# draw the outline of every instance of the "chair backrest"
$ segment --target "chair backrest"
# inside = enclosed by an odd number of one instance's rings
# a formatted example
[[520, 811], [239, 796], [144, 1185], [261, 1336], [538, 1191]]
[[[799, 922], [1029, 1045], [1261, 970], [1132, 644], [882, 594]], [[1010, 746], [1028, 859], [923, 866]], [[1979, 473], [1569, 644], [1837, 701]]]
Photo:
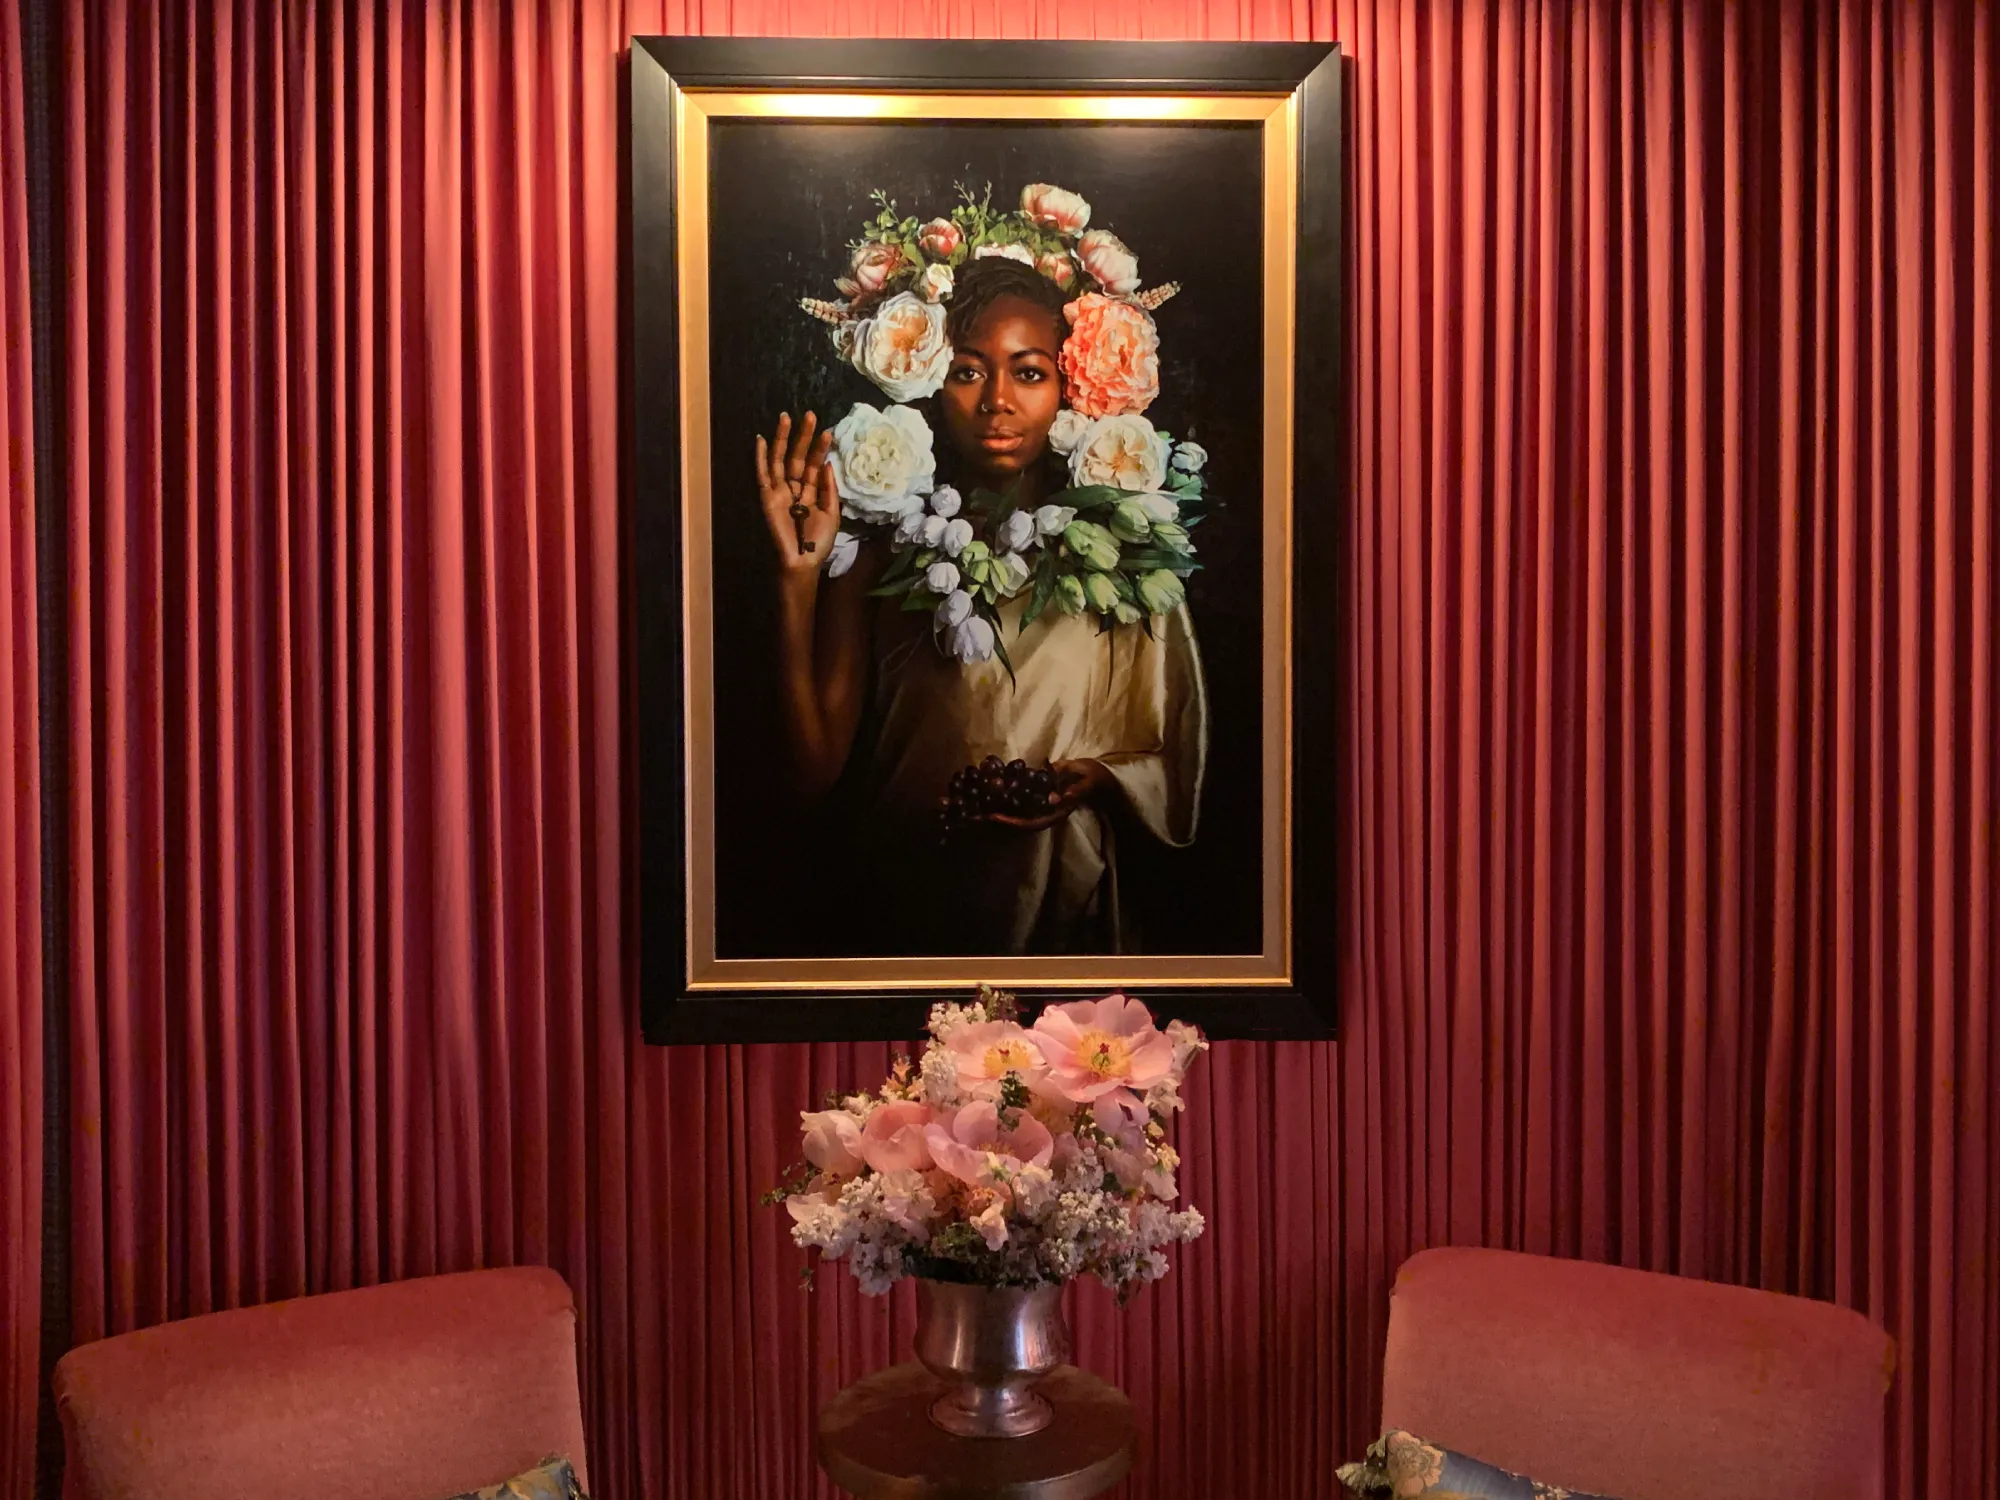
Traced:
[[65, 1491], [70, 1500], [257, 1500], [324, 1494], [366, 1495], [372, 1500], [433, 1500], [504, 1481], [555, 1453], [568, 1457], [584, 1477], [583, 1431], [577, 1376], [574, 1302], [565, 1283], [551, 1270], [523, 1268], [439, 1276], [190, 1318], [78, 1347], [58, 1362], [53, 1380], [68, 1449]]
[[1383, 1387], [1383, 1424], [1535, 1479], [1627, 1500], [1709, 1500], [1720, 1495], [1812, 1496], [1816, 1500], [1878, 1500], [1883, 1492], [1885, 1398], [1893, 1366], [1893, 1346], [1884, 1331], [1851, 1310], [1807, 1299], [1622, 1268], [1500, 1251], [1452, 1248], [1424, 1251], [1403, 1264], [1392, 1295]]

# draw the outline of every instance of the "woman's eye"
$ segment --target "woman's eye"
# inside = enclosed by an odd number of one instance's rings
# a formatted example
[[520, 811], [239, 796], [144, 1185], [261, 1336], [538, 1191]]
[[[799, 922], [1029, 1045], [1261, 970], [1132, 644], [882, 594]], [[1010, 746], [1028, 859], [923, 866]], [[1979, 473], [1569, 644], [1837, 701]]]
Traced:
[[1034, 367], [1025, 367], [1016, 373], [1016, 378], [1026, 383], [1039, 383], [1047, 379], [1046, 372]]
[[962, 366], [951, 371], [951, 378], [962, 383], [976, 381], [981, 378], [981, 373], [976, 367]]

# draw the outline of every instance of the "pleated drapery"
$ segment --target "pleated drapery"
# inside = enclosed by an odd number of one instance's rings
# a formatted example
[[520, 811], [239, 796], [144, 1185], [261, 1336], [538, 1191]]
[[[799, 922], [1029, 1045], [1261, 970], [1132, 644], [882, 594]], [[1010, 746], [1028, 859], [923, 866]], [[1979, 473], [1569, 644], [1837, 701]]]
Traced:
[[819, 1401], [907, 1349], [909, 1300], [862, 1300], [839, 1274], [802, 1294], [783, 1216], [754, 1202], [791, 1154], [798, 1108], [887, 1067], [882, 1045], [644, 1049], [634, 1016], [621, 621], [620, 53], [630, 32], [1338, 38], [1352, 56], [1349, 471], [1351, 619], [1300, 618], [1347, 643], [1341, 1041], [1218, 1048], [1200, 1071], [1182, 1138], [1187, 1193], [1212, 1219], [1168, 1280], [1122, 1313], [1087, 1287], [1074, 1300], [1081, 1359], [1131, 1392], [1147, 1434], [1132, 1497], [1320, 1496], [1369, 1434], [1393, 1268], [1429, 1243], [1504, 1244], [1808, 1293], [1864, 1309], [1898, 1338], [1889, 1487], [1900, 1498], [2000, 1491], [2000, 1096], [1995, 1089], [1996, 724], [1995, 17], [1980, 0], [1159, 3], [735, 3], [61, 0], [53, 45], [61, 438], [53, 497], [28, 488], [18, 37], [0, 18], [0, 291], [9, 321], [0, 399], [9, 486], [0, 693], [12, 804], [0, 829], [0, 1171], [5, 1497], [27, 1493], [33, 1346], [39, 1014], [32, 506], [61, 507], [65, 931], [69, 1301], [76, 1340], [212, 1308], [472, 1265], [551, 1263], [579, 1295], [591, 1469], [602, 1494], [701, 1499], [819, 1494], [807, 1436]]

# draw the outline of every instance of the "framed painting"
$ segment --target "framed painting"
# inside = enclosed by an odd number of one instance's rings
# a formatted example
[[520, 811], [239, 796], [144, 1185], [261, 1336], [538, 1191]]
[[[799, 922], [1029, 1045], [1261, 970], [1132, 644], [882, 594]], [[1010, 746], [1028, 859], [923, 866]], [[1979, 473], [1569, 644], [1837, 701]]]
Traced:
[[1336, 1011], [1337, 715], [1346, 525], [1341, 438], [1341, 57], [1332, 45], [635, 39], [629, 81], [632, 492], [629, 567], [636, 715], [638, 939], [645, 1034], [655, 1042], [914, 1037], [935, 1000], [985, 981], [1036, 1001], [1124, 988], [1218, 1036], [1330, 1036]]

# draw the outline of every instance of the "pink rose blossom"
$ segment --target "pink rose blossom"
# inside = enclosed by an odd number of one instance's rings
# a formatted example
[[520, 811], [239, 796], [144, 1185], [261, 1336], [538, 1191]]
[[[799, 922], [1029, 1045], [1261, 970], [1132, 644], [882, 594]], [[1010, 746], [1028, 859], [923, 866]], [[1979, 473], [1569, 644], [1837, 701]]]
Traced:
[[1100, 229], [1084, 234], [1077, 244], [1077, 252], [1086, 270], [1107, 292], [1119, 295], [1128, 295], [1138, 290], [1140, 282], [1137, 258], [1114, 233]]
[[932, 1123], [927, 1130], [927, 1143], [935, 1164], [962, 1182], [978, 1186], [991, 1186], [991, 1175], [987, 1158], [988, 1152], [1041, 1166], [1048, 1166], [1056, 1143], [1046, 1126], [1025, 1111], [1017, 1111], [1012, 1129], [1006, 1126], [993, 1102], [982, 1099], [960, 1107], [947, 1130], [942, 1123]]
[[881, 1173], [930, 1168], [933, 1164], [926, 1139], [926, 1127], [932, 1118], [929, 1107], [919, 1102], [892, 1100], [876, 1106], [861, 1133], [859, 1153], [868, 1166]]
[[991, 1021], [958, 1028], [947, 1044], [955, 1062], [959, 1086], [970, 1094], [987, 1097], [995, 1097], [1006, 1074], [1013, 1071], [1026, 1081], [1039, 1078], [1046, 1068], [1039, 1047], [1029, 1031], [1010, 1021]]
[[1089, 292], [1064, 308], [1071, 330], [1063, 346], [1060, 359], [1071, 407], [1091, 419], [1145, 411], [1159, 393], [1158, 334], [1152, 318], [1142, 307]]
[[1051, 252], [1041, 255], [1036, 263], [1037, 269], [1059, 288], [1066, 289], [1073, 284], [1076, 274], [1075, 264], [1069, 255]]
[[919, 247], [929, 256], [936, 260], [946, 260], [959, 249], [963, 241], [962, 233], [958, 226], [947, 219], [937, 218], [924, 225], [918, 234]]
[[836, 1178], [847, 1178], [858, 1174], [863, 1164], [859, 1152], [862, 1124], [844, 1109], [835, 1109], [801, 1114], [804, 1135], [803, 1148], [806, 1159], [823, 1173]]
[[1073, 1101], [1094, 1102], [1120, 1089], [1143, 1092], [1167, 1077], [1173, 1062], [1173, 1044], [1155, 1027], [1145, 1006], [1119, 992], [1095, 1001], [1084, 1001], [1051, 1007], [1038, 1018], [1033, 1029], [1049, 1067], [1049, 1079]]
[[891, 244], [871, 243], [856, 248], [852, 263], [852, 279], [862, 294], [880, 292], [889, 279], [903, 264], [903, 252], [900, 246]]

